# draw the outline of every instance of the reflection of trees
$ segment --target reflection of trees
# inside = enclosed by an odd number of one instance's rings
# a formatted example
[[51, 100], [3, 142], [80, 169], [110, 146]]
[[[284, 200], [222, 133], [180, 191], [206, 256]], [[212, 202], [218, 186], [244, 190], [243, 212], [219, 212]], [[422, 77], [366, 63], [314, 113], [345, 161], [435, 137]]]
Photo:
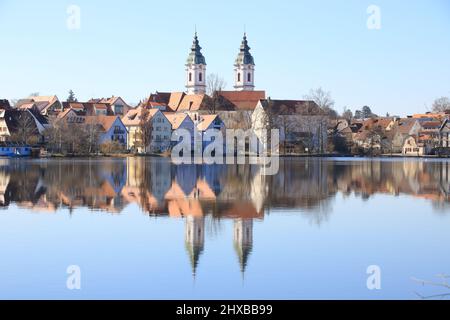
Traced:
[[[147, 214], [154, 215], [185, 216], [189, 215], [202, 216], [211, 215], [214, 219], [261, 218], [272, 209], [295, 209], [317, 225], [327, 220], [335, 195], [339, 192], [346, 196], [352, 195], [366, 199], [380, 193], [396, 196], [403, 194], [431, 200], [436, 211], [446, 213], [449, 202], [450, 180], [450, 170], [448, 162], [407, 160], [403, 161], [367, 160], [337, 160], [307, 158], [301, 159], [281, 159], [279, 173], [274, 176], [262, 176], [258, 166], [242, 165], [172, 165], [168, 159], [142, 158], [92, 160], [72, 159], [41, 161], [9, 160], [0, 164], [0, 193], [2, 205], [7, 206], [12, 202], [36, 209], [46, 209], [64, 207], [73, 208], [82, 206], [119, 213], [128, 204], [135, 203]], [[211, 232], [218, 228], [211, 224]]]

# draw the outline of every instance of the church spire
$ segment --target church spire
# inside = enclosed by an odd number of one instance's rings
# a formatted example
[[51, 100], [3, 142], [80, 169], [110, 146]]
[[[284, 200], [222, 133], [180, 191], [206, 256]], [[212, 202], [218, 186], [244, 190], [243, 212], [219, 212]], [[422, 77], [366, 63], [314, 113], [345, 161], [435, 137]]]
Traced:
[[205, 58], [201, 52], [202, 48], [199, 43], [197, 32], [195, 30], [194, 38], [190, 53], [187, 59], [186, 64], [187, 79], [186, 80], [186, 86], [188, 94], [201, 94], [205, 93], [206, 89], [206, 84], [205, 80], [206, 74], [206, 62]]
[[246, 31], [244, 33], [243, 39], [241, 43], [240, 50], [234, 64], [235, 70], [235, 89], [239, 91], [250, 91], [254, 90], [254, 72], [255, 66], [254, 59], [250, 52], [250, 48], [248, 44], [247, 35]]

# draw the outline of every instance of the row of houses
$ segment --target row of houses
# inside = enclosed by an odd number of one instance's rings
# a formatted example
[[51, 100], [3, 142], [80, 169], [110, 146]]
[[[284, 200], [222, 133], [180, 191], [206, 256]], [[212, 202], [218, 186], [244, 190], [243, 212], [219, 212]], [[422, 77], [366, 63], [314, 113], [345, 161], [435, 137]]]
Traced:
[[342, 139], [346, 147], [356, 153], [387, 154], [400, 154], [408, 156], [438, 155], [447, 154], [450, 147], [449, 139], [450, 135], [450, 112], [440, 112], [438, 113], [415, 114], [406, 118], [394, 117], [376, 117], [362, 120], [358, 119], [341, 119], [330, 121], [328, 131], [330, 137]]
[[[62, 102], [55, 96], [37, 96], [19, 100], [12, 107], [7, 100], [1, 100], [0, 111], [0, 141], [19, 141], [24, 143], [45, 145], [50, 142], [46, 132], [57, 127], [67, 135], [73, 130], [72, 138], [89, 139], [90, 132], [97, 131], [96, 144], [116, 143], [124, 149], [137, 153], [162, 152], [169, 150], [173, 145], [171, 139], [173, 131], [179, 129], [188, 130], [193, 138], [195, 131], [203, 135], [208, 129], [216, 129], [224, 132], [224, 129], [241, 129], [247, 132], [253, 132], [262, 139], [263, 129], [280, 129], [280, 137], [283, 147], [292, 152], [297, 148], [301, 151], [326, 151], [327, 135], [327, 118], [319, 107], [313, 101], [295, 100], [274, 100], [267, 98], [265, 91], [220, 91], [212, 97], [206, 94], [187, 94], [183, 92], [158, 92], [151, 94], [136, 107], [132, 107], [119, 97], [92, 99], [86, 102], [71, 101]], [[75, 128], [84, 126], [87, 135], [82, 137]]]

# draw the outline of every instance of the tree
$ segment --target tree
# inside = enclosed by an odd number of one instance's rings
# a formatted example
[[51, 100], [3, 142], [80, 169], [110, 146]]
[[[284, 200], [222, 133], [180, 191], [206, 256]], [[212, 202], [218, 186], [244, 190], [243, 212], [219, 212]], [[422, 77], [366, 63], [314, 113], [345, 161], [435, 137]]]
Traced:
[[29, 143], [33, 144], [38, 142], [37, 134], [39, 133], [35, 122], [33, 117], [28, 110], [20, 112], [16, 120], [16, 124], [14, 128], [13, 133], [11, 137], [11, 140], [18, 143], [29, 144]]
[[209, 95], [210, 99], [208, 103], [208, 108], [211, 114], [215, 114], [217, 109], [220, 105], [222, 99], [221, 97], [221, 93], [224, 89], [226, 85], [226, 83], [223, 78], [222, 78], [217, 74], [210, 74], [207, 79], [207, 94]]
[[67, 102], [76, 102], [79, 100], [77, 100], [73, 91], [74, 90], [70, 90], [69, 93], [69, 95], [67, 99]]
[[353, 117], [353, 114], [351, 110], [346, 107], [344, 107], [344, 112], [343, 110], [342, 116], [343, 118], [350, 121]]
[[432, 109], [433, 112], [443, 112], [449, 110], [450, 110], [450, 98], [448, 97], [440, 97], [433, 102]]
[[144, 154], [148, 152], [147, 147], [151, 144], [152, 140], [153, 126], [153, 122], [150, 116], [150, 113], [148, 109], [144, 108], [142, 108], [140, 113], [139, 130], [138, 134], [139, 138], [137, 142], [137, 146], [142, 148], [144, 150]]
[[29, 94], [29, 97], [35, 97], [39, 96], [39, 92], [33, 92]]
[[334, 101], [331, 96], [331, 94], [329, 91], [325, 91], [320, 87], [316, 89], [311, 89], [309, 94], [305, 95], [305, 99], [311, 100], [315, 102], [325, 113], [327, 115], [333, 118], [337, 118], [337, 113], [334, 109], [335, 102]]
[[354, 116], [355, 119], [363, 119], [363, 115], [361, 110], [356, 110]]
[[371, 108], [368, 106], [364, 106], [362, 109], [362, 115], [364, 119], [366, 119], [372, 117], [373, 114]]

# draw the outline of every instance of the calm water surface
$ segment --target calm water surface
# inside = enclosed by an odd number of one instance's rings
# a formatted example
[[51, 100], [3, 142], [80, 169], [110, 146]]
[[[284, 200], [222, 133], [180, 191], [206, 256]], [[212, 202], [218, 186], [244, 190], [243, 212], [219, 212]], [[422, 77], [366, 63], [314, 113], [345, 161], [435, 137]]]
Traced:
[[[258, 166], [174, 166], [166, 159], [132, 158], [92, 160], [0, 160], [0, 285], [0, 298], [54, 298], [67, 299], [100, 298], [153, 299], [417, 299], [421, 296], [439, 298], [450, 291], [437, 286], [419, 284], [413, 277], [440, 283], [439, 274], [450, 274], [450, 166], [448, 161], [414, 160], [326, 159], [288, 159], [281, 161], [279, 175], [263, 177]], [[381, 267], [381, 290], [368, 290], [366, 270], [371, 264]], [[67, 290], [67, 268], [72, 264], [81, 268], [81, 290]]]

